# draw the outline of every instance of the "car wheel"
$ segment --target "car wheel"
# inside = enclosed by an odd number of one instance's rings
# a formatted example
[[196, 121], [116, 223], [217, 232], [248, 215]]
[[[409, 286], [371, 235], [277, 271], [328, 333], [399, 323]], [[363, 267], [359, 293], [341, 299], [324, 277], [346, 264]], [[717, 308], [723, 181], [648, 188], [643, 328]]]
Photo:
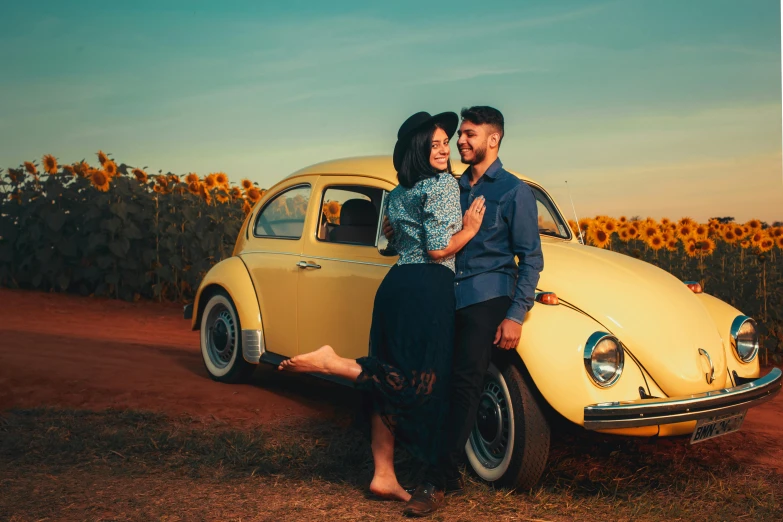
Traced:
[[509, 363], [500, 370], [491, 362], [486, 374], [475, 425], [466, 444], [466, 450], [468, 461], [474, 472], [482, 479], [493, 484], [525, 490], [532, 488], [537, 483], [544, 471], [549, 451], [550, 439], [549, 424], [527, 381], [515, 364]]
[[227, 383], [238, 383], [247, 381], [256, 366], [245, 361], [242, 354], [241, 325], [234, 305], [231, 299], [225, 292], [219, 291], [210, 297], [202, 313], [200, 331], [202, 359], [210, 378], [217, 381]]

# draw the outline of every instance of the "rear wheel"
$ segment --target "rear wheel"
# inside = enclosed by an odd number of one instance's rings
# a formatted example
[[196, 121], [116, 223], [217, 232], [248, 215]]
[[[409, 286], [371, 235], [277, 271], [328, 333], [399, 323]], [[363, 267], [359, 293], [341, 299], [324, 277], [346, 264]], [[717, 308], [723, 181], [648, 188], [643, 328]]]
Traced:
[[246, 382], [256, 367], [245, 361], [242, 354], [241, 325], [234, 305], [228, 294], [222, 291], [218, 291], [210, 297], [205, 306], [201, 319], [201, 349], [203, 362], [211, 379], [226, 383], [235, 383]]
[[497, 485], [527, 490], [537, 483], [544, 471], [549, 451], [550, 439], [550, 430], [548, 422], [527, 381], [514, 363], [509, 362], [500, 369], [491, 362], [486, 374], [475, 425], [466, 445], [467, 458], [472, 469], [482, 479]]

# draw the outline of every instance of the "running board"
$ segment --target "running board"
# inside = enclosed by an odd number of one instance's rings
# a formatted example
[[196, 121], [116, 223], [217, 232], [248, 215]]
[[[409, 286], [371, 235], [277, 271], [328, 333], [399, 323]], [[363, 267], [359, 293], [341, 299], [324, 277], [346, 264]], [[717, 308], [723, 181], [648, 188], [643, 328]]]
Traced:
[[[260, 357], [260, 362], [270, 364], [276, 367], [283, 361], [289, 359], [289, 357], [267, 351], [264, 351]], [[308, 375], [338, 384], [350, 387], [354, 387], [354, 383], [348, 380], [343, 378], [326, 375], [312, 373], [308, 373]]]

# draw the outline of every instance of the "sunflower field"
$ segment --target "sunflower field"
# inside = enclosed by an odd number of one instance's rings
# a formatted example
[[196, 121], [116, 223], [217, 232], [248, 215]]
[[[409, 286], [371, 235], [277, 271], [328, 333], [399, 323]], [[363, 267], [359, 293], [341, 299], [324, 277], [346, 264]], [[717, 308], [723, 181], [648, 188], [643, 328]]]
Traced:
[[[170, 173], [149, 174], [143, 169], [119, 164], [99, 150], [97, 166], [84, 161], [60, 166], [54, 157], [46, 154], [40, 162], [24, 162], [21, 166], [0, 171], [0, 286], [107, 296], [127, 300], [150, 299], [184, 302], [192, 300], [199, 283], [211, 266], [231, 254], [239, 230], [247, 214], [266, 192], [247, 179], [234, 186], [223, 171], [202, 176], [192, 173], [182, 176]], [[783, 363], [783, 226], [769, 226], [756, 219], [741, 224], [722, 218], [700, 223], [686, 217], [678, 220], [598, 217], [568, 222], [575, 234], [590, 246], [613, 250], [656, 265], [681, 279], [699, 281], [705, 291], [731, 304], [758, 321], [762, 337], [762, 363]], [[340, 203], [326, 201], [323, 211], [330, 223], [339, 223]], [[285, 208], [286, 213], [304, 211]]]
[[193, 173], [181, 177], [172, 173], [150, 175], [144, 170], [117, 163], [102, 152], [98, 152], [98, 165], [92, 166], [85, 161], [60, 166], [52, 155], [43, 156], [40, 167], [36, 162], [26, 162], [18, 168], [10, 168], [0, 174], [0, 286], [74, 292], [129, 300], [148, 299], [179, 301], [191, 300], [200, 281], [212, 265], [231, 254], [238, 232], [246, 215], [265, 192], [247, 179], [233, 186], [225, 173], [219, 172], [201, 177]]

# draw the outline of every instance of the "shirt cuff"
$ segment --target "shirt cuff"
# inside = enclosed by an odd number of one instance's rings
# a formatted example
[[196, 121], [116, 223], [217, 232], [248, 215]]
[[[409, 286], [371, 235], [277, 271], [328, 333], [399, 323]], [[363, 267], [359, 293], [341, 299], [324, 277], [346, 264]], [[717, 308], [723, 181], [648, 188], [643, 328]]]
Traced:
[[523, 324], [526, 313], [526, 311], [518, 307], [512, 306], [508, 311], [505, 318], [513, 321], [521, 325]]

